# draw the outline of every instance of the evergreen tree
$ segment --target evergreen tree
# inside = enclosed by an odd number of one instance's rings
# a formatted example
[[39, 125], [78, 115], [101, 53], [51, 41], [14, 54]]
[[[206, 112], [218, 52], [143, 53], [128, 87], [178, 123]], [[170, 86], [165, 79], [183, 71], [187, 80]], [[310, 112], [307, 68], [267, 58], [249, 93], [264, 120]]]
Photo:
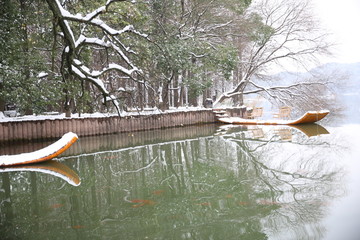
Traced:
[[50, 19], [46, 6], [42, 1], [12, 0], [7, 0], [2, 3], [2, 10], [0, 42], [5, 47], [1, 49], [0, 83], [2, 82], [1, 96], [6, 103], [16, 104], [21, 113], [32, 114], [33, 112], [38, 113], [53, 109], [57, 104], [61, 97], [58, 80], [54, 74], [49, 75], [49, 66], [48, 61], [50, 50], [51, 35], [48, 24]]

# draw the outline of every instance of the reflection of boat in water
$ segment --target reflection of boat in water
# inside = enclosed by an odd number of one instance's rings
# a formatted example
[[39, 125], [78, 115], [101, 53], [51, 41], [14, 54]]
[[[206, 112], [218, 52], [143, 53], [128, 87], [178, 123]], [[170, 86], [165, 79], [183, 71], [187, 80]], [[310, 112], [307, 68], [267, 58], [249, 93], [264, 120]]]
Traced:
[[279, 135], [281, 139], [285, 140], [285, 139], [289, 140], [293, 134], [292, 129], [295, 129], [304, 134], [308, 137], [317, 136], [325, 134], [329, 134], [326, 128], [318, 124], [312, 123], [307, 124], [294, 125], [280, 126], [271, 126], [237, 125], [222, 125], [219, 127], [218, 134], [220, 133], [227, 134], [237, 132], [244, 132], [248, 131], [252, 133], [252, 138], [257, 138], [257, 139], [265, 137], [265, 132], [269, 133], [269, 130], [271, 130], [271, 135]]
[[322, 126], [318, 124], [312, 123], [314, 124], [309, 124], [293, 125], [290, 127], [295, 128], [303, 133], [309, 137], [322, 135], [325, 134], [329, 134], [328, 130]]
[[46, 161], [51, 159], [59, 155], [68, 149], [73, 143], [77, 141], [78, 137], [75, 133], [70, 132], [65, 134], [64, 134], [62, 138], [50, 145], [46, 147], [39, 150], [33, 152], [25, 153], [14, 155], [6, 155], [0, 156], [0, 166], [7, 166], [25, 164], [36, 163]]
[[284, 120], [276, 119], [270, 120], [248, 119], [237, 117], [220, 117], [218, 120], [223, 123], [234, 124], [256, 125], [294, 125], [308, 123], [313, 123], [318, 121], [324, 118], [329, 112], [330, 111], [324, 110], [322, 111], [311, 111], [307, 112], [301, 117], [297, 119], [293, 120]]
[[80, 185], [80, 179], [78, 175], [71, 169], [67, 166], [61, 163], [56, 161], [50, 160], [50, 161], [34, 164], [25, 165], [19, 166], [15, 166], [0, 168], [0, 173], [6, 172], [25, 171], [35, 172], [39, 172], [52, 175], [60, 178], [66, 181], [70, 184], [74, 186], [76, 186]]

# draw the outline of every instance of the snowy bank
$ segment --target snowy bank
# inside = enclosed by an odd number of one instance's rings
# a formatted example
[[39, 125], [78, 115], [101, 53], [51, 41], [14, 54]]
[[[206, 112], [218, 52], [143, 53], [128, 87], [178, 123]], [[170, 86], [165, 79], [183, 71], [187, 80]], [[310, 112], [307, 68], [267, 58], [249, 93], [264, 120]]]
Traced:
[[[84, 113], [79, 116], [79, 113], [72, 114], [70, 118], [65, 117], [65, 113], [49, 113], [42, 115], [29, 115], [14, 117], [7, 117], [0, 111], [0, 122], [30, 121], [48, 120], [71, 119], [85, 119], [94, 118], [115, 117], [119, 116], [115, 113]], [[210, 109], [198, 107], [181, 107], [179, 108], [172, 108], [166, 111], [162, 111], [156, 108], [148, 108], [143, 111], [139, 111], [134, 109], [129, 112], [124, 112], [122, 116], [123, 117], [142, 116], [157, 115], [166, 113], [185, 112], [209, 110]]]

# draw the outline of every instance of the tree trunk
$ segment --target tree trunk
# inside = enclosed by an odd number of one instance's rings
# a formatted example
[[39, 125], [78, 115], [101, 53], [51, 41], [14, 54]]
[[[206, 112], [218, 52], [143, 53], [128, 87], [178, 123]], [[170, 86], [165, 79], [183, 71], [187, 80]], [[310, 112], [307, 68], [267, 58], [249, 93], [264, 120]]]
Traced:
[[[29, 45], [28, 30], [28, 26], [26, 21], [25, 21], [23, 22], [22, 23], [23, 27], [21, 28], [22, 30], [22, 35], [24, 41], [22, 45], [22, 50], [26, 58], [29, 57]], [[26, 82], [30, 77], [30, 67], [28, 64], [28, 62], [24, 62], [23, 70], [23, 74]], [[26, 11], [28, 8], [27, 4], [26, 6], [26, 1], [22, 0], [20, 2], [20, 7], [22, 16], [26, 16]], [[33, 110], [31, 107], [27, 106], [25, 110], [25, 115], [31, 115], [33, 114]], [[32, 101], [32, 99], [27, 99], [30, 101]], [[30, 106], [32, 105], [31, 103]]]
[[198, 99], [196, 91], [197, 90], [189, 89], [189, 105], [195, 107], [199, 106], [198, 105]]
[[138, 106], [141, 111], [144, 109], [144, 100], [145, 102], [143, 91], [143, 87], [141, 83], [136, 84], [138, 85], [137, 87], [138, 91], [137, 98], [137, 102]]
[[161, 94], [162, 100], [159, 105], [159, 107], [162, 111], [170, 109], [169, 108], [169, 83], [167, 80], [163, 85]]
[[173, 81], [174, 93], [174, 107], [178, 108], [180, 104], [179, 101], [179, 75], [177, 74], [176, 73]]
[[210, 100], [210, 89], [208, 88], [206, 88], [203, 93], [202, 98], [203, 101], [202, 102], [204, 107], [205, 107], [209, 106], [208, 101], [209, 98]]
[[[198, 106], [198, 98], [197, 89], [188, 87], [188, 101], [190, 106], [198, 107], [196, 106]], [[187, 74], [189, 79], [193, 79], [193, 75], [195, 75], [190, 71], [188, 71]]]
[[69, 101], [67, 97], [66, 99], [66, 103], [65, 101], [64, 107], [65, 117], [70, 118], [71, 116], [71, 112], [70, 99]]
[[[0, 96], [0, 111], [4, 111], [5, 109], [5, 99], [4, 98]], [[0, 85], [0, 92], [3, 92], [3, 86], [1, 82]]]
[[181, 86], [180, 89], [179, 104], [179, 106], [184, 106], [184, 99], [185, 87], [183, 86]]

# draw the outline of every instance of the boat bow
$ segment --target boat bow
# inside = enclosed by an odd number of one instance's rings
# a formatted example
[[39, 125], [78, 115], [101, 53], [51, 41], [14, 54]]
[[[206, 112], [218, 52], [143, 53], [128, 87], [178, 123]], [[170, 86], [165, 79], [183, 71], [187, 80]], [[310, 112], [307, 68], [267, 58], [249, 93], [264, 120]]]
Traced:
[[7, 166], [25, 164], [36, 163], [46, 161], [51, 159], [59, 155], [68, 149], [71, 145], [77, 141], [78, 137], [75, 133], [70, 132], [65, 134], [64, 134], [62, 138], [50, 145], [46, 147], [39, 150], [33, 152], [25, 153], [14, 155], [6, 155], [0, 156], [0, 166]]

